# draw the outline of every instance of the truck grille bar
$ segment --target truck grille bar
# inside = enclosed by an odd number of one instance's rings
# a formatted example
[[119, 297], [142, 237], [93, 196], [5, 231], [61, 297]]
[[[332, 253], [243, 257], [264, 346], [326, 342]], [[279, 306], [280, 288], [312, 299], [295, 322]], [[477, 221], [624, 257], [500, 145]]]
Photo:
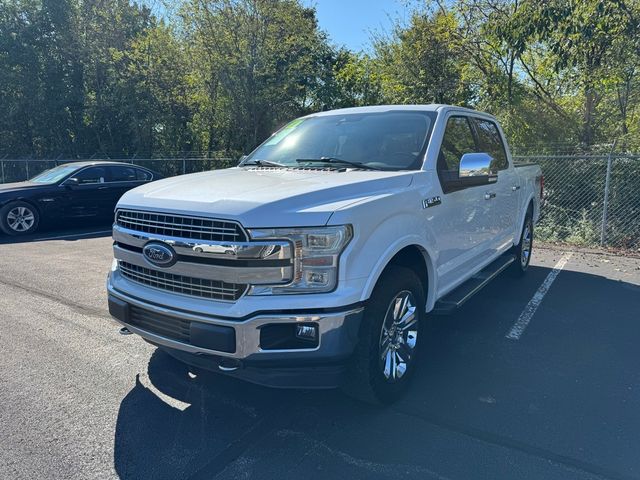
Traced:
[[120, 273], [126, 278], [132, 281], [148, 286], [175, 293], [223, 301], [237, 301], [244, 293], [248, 286], [244, 284], [227, 283], [221, 281], [190, 277], [168, 273], [143, 267], [126, 262], [120, 261], [119, 266]]
[[116, 224], [122, 227], [140, 232], [189, 239], [226, 242], [243, 242], [247, 240], [247, 235], [239, 224], [229, 221], [171, 214], [165, 214], [132, 210], [118, 210], [116, 214]]

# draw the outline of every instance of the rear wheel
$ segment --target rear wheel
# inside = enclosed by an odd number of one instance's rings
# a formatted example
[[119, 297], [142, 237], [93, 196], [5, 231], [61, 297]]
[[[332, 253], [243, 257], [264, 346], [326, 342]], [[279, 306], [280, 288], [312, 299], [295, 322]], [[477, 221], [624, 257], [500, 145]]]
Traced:
[[394, 402], [404, 393], [408, 386], [415, 370], [419, 351], [419, 343], [424, 321], [425, 296], [423, 284], [413, 270], [397, 266], [390, 266], [380, 279], [366, 307], [360, 331], [359, 343], [350, 366], [349, 377], [343, 388], [348, 394], [370, 403], [386, 404]]
[[29, 234], [35, 232], [39, 223], [39, 215], [37, 209], [27, 202], [17, 201], [5, 205], [0, 211], [0, 228], [6, 234], [15, 236]]
[[523, 227], [519, 244], [514, 247], [513, 252], [516, 257], [512, 270], [517, 275], [523, 275], [527, 270], [530, 264], [533, 245], [533, 233], [534, 231], [533, 216], [530, 208], [526, 215]]

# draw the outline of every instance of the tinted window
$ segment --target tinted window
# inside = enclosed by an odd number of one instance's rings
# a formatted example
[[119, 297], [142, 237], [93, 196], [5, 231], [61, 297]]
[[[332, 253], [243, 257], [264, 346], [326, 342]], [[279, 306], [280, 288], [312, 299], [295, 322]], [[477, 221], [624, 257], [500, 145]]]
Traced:
[[487, 120], [473, 119], [478, 137], [479, 146], [479, 150], [488, 154], [494, 159], [492, 163], [492, 171], [501, 170], [508, 168], [508, 162], [501, 136], [496, 125], [492, 122]]
[[80, 171], [78, 174], [73, 176], [78, 179], [81, 184], [89, 184], [104, 183], [106, 176], [106, 170], [102, 167], [91, 167]]
[[137, 179], [139, 181], [150, 181], [152, 178], [152, 174], [149, 172], [144, 170], [138, 169], [136, 169]]
[[466, 117], [457, 116], [453, 116], [448, 119], [441, 147], [438, 158], [438, 172], [442, 181], [445, 182], [458, 179], [458, 173], [461, 157], [466, 153], [472, 153], [476, 151], [476, 145], [469, 121]]
[[109, 168], [111, 176], [110, 181], [114, 182], [118, 182], [137, 181], [137, 173], [138, 169], [134, 167], [124, 166], [113, 166]]

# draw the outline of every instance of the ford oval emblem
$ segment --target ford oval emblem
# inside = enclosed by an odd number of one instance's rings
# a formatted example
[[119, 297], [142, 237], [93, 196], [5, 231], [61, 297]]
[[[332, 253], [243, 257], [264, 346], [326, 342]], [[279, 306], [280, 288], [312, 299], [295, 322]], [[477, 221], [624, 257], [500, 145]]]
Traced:
[[142, 252], [146, 260], [152, 264], [161, 267], [169, 267], [175, 264], [177, 260], [177, 255], [171, 246], [160, 242], [148, 242], [143, 248]]

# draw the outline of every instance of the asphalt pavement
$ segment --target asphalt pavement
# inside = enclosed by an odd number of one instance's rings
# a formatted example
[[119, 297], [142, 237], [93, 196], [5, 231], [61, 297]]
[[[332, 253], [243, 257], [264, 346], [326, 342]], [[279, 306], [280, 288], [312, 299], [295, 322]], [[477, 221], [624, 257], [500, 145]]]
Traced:
[[[405, 399], [388, 408], [367, 406], [336, 391], [296, 391], [267, 389], [213, 374], [192, 374], [187, 368], [135, 336], [120, 336], [106, 309], [105, 278], [111, 263], [111, 240], [102, 226], [46, 233], [21, 241], [0, 237], [0, 479], [67, 478], [184, 479], [400, 479], [640, 479], [640, 259], [538, 248], [527, 276], [515, 280], [504, 273], [451, 317], [432, 317], [433, 332], [424, 345], [420, 369]], [[508, 336], [515, 324], [528, 320], [517, 340]]]

